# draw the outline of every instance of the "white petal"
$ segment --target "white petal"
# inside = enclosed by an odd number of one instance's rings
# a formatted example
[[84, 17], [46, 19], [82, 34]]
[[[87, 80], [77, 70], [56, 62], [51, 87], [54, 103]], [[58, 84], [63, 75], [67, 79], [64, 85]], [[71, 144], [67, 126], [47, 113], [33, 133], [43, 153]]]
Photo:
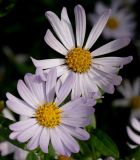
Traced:
[[81, 95], [80, 87], [79, 82], [79, 77], [80, 75], [76, 73], [75, 76], [75, 81], [74, 85], [72, 89], [71, 98], [73, 100], [80, 97]]
[[44, 129], [43, 127], [43, 130], [41, 134], [39, 142], [41, 150], [45, 153], [48, 153], [48, 147], [50, 139], [50, 133], [49, 129], [45, 127]]
[[140, 78], [136, 78], [136, 79], [133, 84], [133, 91], [134, 93], [133, 92], [134, 96], [136, 96], [140, 94]]
[[22, 102], [14, 101], [7, 100], [6, 103], [9, 109], [10, 109], [14, 112], [18, 114], [27, 116], [32, 117], [34, 113], [34, 110], [32, 108], [25, 104], [21, 101]]
[[27, 147], [29, 150], [33, 150], [39, 146], [39, 140], [43, 129], [42, 126], [39, 126], [37, 130], [36, 129], [36, 133], [35, 131], [34, 134], [30, 140], [29, 141], [27, 145]]
[[140, 121], [136, 118], [131, 118], [130, 121], [131, 126], [137, 131], [140, 132]]
[[130, 39], [128, 38], [121, 38], [116, 40], [115, 40], [108, 43], [95, 50], [91, 53], [93, 57], [94, 57], [107, 54], [118, 50], [126, 46], [130, 43]]
[[10, 143], [5, 141], [6, 142], [1, 142], [0, 145], [0, 150], [1, 156], [5, 156], [11, 154], [13, 151], [14, 153], [15, 147], [15, 146]]
[[71, 90], [73, 86], [75, 78], [74, 79], [74, 74], [71, 72], [68, 76], [67, 78], [59, 90], [58, 94], [55, 101], [57, 104], [57, 105], [61, 104], [66, 97], [67, 97]]
[[28, 152], [22, 149], [16, 147], [16, 149], [14, 153], [14, 160], [25, 160], [27, 156]]
[[[38, 77], [39, 75], [42, 81], [46, 81], [47, 76], [46, 75], [45, 73], [47, 72], [43, 72], [45, 71], [41, 68], [39, 66], [37, 69], [36, 67], [36, 72], [35, 73]], [[49, 69], [45, 70], [48, 71], [49, 71]]]
[[133, 132], [131, 128], [127, 126], [127, 133], [130, 139], [137, 144], [140, 145], [140, 135], [137, 135], [137, 134]]
[[59, 53], [63, 54], [61, 55], [66, 55], [68, 51], [67, 50], [54, 36], [50, 30], [48, 29], [44, 38], [46, 43], [53, 49]]
[[17, 139], [17, 136], [21, 133], [19, 132], [12, 132], [9, 136], [9, 138], [13, 140]]
[[76, 29], [76, 34], [77, 46], [82, 47], [84, 42], [86, 27], [86, 16], [84, 8], [80, 5], [77, 5], [74, 10], [75, 15]]
[[80, 149], [78, 144], [75, 140], [67, 131], [68, 130], [64, 130], [66, 129], [62, 126], [58, 126], [57, 128], [56, 126], [56, 130], [61, 140], [64, 144], [71, 152], [75, 153], [79, 152], [79, 148]]
[[131, 57], [133, 56], [130, 56], [126, 57], [109, 57], [97, 58], [93, 59], [93, 66], [94, 64], [95, 63], [105, 65], [116, 67], [123, 67], [123, 65], [125, 65], [131, 62], [133, 58]]
[[119, 100], [115, 100], [112, 104], [113, 106], [118, 107], [128, 107], [129, 105], [129, 100], [125, 99], [117, 99]]
[[38, 122], [34, 119], [36, 118], [28, 118], [30, 119], [23, 120], [15, 123], [9, 126], [10, 129], [14, 131], [22, 131], [36, 124]]
[[56, 152], [60, 155], [65, 155], [65, 152], [64, 145], [63, 145], [61, 140], [60, 137], [59, 137], [57, 132], [55, 128], [51, 129], [50, 128], [51, 141], [52, 145]]
[[90, 49], [94, 44], [100, 35], [104, 28], [106, 24], [111, 13], [111, 10], [106, 10], [108, 11], [105, 11], [101, 17], [99, 19], [95, 25], [92, 29], [90, 33], [87, 41], [85, 47], [84, 45], [84, 49]]
[[55, 88], [57, 77], [57, 73], [55, 68], [54, 68], [50, 70], [47, 77], [46, 88], [46, 94], [47, 102], [53, 102], [54, 100], [55, 92]]
[[58, 15], [56, 15], [52, 12], [51, 11], [47, 11], [45, 14], [53, 28], [58, 37], [64, 45], [68, 50], [71, 49], [72, 49], [71, 43], [70, 45], [68, 38], [67, 40], [67, 34], [63, 25], [59, 18], [56, 16]]
[[11, 120], [16, 121], [13, 115], [10, 111], [9, 109], [5, 108], [2, 110], [2, 112], [5, 118], [7, 118]]
[[21, 142], [25, 142], [31, 138], [32, 137], [33, 137], [36, 132], [37, 132], [40, 127], [38, 124], [36, 124], [32, 126], [24, 131], [21, 132], [17, 137], [18, 141]]
[[35, 66], [43, 69], [46, 69], [54, 67], [61, 65], [65, 63], [65, 60], [63, 59], [50, 59], [42, 60], [38, 60], [31, 58]]
[[28, 86], [28, 87], [34, 95], [38, 100], [38, 101], [40, 105], [45, 103], [45, 92], [44, 90], [45, 86], [45, 82], [43, 82], [39, 75], [26, 74], [24, 78], [25, 81]]
[[73, 31], [72, 26], [67, 13], [67, 10], [64, 6], [61, 13], [61, 21], [65, 30], [65, 31], [67, 35], [67, 37], [71, 46], [71, 48], [75, 48], [75, 41]]
[[37, 99], [32, 93], [22, 80], [19, 80], [17, 85], [17, 89], [19, 94], [25, 101], [25, 102], [35, 108], [39, 105], [39, 101]]
[[137, 146], [138, 145], [133, 145], [127, 142], [127, 145], [132, 149], [136, 148]]

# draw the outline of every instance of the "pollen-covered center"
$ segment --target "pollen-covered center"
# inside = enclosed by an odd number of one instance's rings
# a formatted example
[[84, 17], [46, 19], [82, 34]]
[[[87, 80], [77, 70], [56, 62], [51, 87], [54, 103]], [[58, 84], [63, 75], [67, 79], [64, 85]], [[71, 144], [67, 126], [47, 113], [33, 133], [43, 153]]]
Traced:
[[75, 48], [69, 51], [66, 57], [66, 63], [68, 66], [68, 68], [75, 72], [83, 73], [89, 70], [90, 66], [91, 66], [91, 62], [92, 58], [91, 53], [87, 50], [85, 50], [79, 47]]
[[48, 103], [47, 103], [39, 107], [36, 111], [35, 116], [37, 120], [37, 121], [40, 125], [44, 127], [53, 128], [61, 123], [61, 112], [62, 112], [58, 106], [56, 106], [56, 104], [52, 102]]
[[140, 108], [140, 96], [136, 96], [131, 99], [130, 104], [134, 109], [136, 109]]
[[119, 27], [119, 23], [118, 19], [114, 17], [110, 17], [108, 20], [107, 25], [107, 27], [111, 29], [112, 30], [114, 30], [118, 28]]
[[72, 160], [71, 157], [63, 156], [65, 155], [60, 155], [59, 157], [58, 155], [58, 160]]

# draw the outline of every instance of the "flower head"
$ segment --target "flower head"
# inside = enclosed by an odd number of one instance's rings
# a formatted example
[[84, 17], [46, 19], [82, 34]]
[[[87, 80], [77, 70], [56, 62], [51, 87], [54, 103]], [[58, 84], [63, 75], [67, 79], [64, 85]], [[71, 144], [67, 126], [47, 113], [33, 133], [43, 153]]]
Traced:
[[27, 149], [33, 150], [39, 146], [43, 152], [48, 153], [48, 146], [50, 142], [58, 155], [70, 156], [73, 151], [74, 153], [79, 151], [79, 146], [77, 142], [74, 137], [81, 140], [86, 140], [89, 138], [89, 134], [82, 128], [90, 124], [89, 116], [94, 112], [93, 106], [97, 102], [93, 95], [88, 98], [79, 98], [62, 105], [62, 103], [69, 94], [74, 81], [73, 73], [69, 75], [66, 80], [63, 84], [57, 83], [57, 79], [56, 68], [50, 70], [47, 76], [47, 81], [42, 81], [39, 75], [25, 74], [25, 83], [21, 80], [18, 81], [17, 88], [18, 91], [23, 100], [17, 98], [9, 93], [7, 93], [8, 99], [6, 103], [9, 108], [16, 113], [27, 116], [27, 119], [10, 125], [10, 129], [13, 131], [10, 135], [10, 139], [16, 139], [21, 142], [29, 141], [27, 145]]
[[[126, 7], [127, 6], [123, 7], [124, 1], [118, 0], [112, 0], [112, 2], [110, 6], [112, 9], [112, 13], [109, 18], [105, 29], [104, 28], [103, 34], [104, 38], [108, 39], [113, 38], [118, 38], [124, 36], [128, 36], [132, 38], [133, 38], [136, 24], [134, 20], [134, 13], [133, 13]], [[95, 6], [95, 13], [89, 14], [89, 18], [92, 24], [93, 24], [97, 21], [97, 17], [99, 17], [107, 7], [104, 3], [100, 2], [97, 2]]]
[[130, 106], [132, 108], [133, 112], [138, 113], [138, 110], [140, 114], [140, 78], [136, 78], [134, 82], [133, 83], [132, 85], [128, 80], [124, 80], [124, 81], [123, 85], [119, 86], [117, 89], [124, 97], [123, 99], [119, 99], [114, 101], [113, 104], [115, 106], [129, 107]]
[[117, 57], [97, 57], [103, 55], [104, 55], [117, 50], [129, 44], [130, 40], [129, 38], [123, 38], [115, 40], [95, 50], [91, 51], [90, 50], [100, 35], [107, 22], [109, 17], [111, 13], [111, 10], [106, 10], [99, 19], [98, 21], [92, 29], [86, 42], [85, 43], [86, 23], [86, 16], [85, 11], [81, 5], [77, 5], [74, 10], [75, 15], [76, 27], [76, 39], [74, 36], [72, 26], [68, 16], [65, 6], [62, 10], [61, 15], [61, 20], [54, 13], [50, 11], [46, 12], [46, 15], [50, 22], [56, 34], [60, 41], [59, 42], [48, 28], [45, 38], [46, 43], [55, 50], [61, 54], [65, 57], [62, 59], [36, 60], [32, 58], [33, 62], [35, 66], [45, 70], [44, 73], [48, 72], [50, 68], [55, 67], [57, 68], [57, 75], [60, 79], [61, 83], [63, 83], [68, 75], [72, 73], [74, 74], [75, 80], [74, 84], [72, 88], [72, 93], [71, 95], [72, 99], [82, 96], [88, 95], [89, 92], [99, 92], [101, 88], [102, 91], [109, 93], [114, 93], [114, 85], [120, 85], [122, 78], [119, 76], [117, 74], [120, 68], [127, 63], [131, 62], [132, 58], [131, 56], [123, 58]]

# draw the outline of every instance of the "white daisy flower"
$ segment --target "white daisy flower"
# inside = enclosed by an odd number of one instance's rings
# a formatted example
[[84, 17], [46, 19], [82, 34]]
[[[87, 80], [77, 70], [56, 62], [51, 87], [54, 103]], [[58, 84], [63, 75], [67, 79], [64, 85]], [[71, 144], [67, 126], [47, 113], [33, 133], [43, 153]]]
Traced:
[[20, 142], [28, 142], [27, 147], [29, 150], [33, 150], [39, 146], [43, 152], [48, 153], [48, 146], [50, 141], [56, 153], [56, 154], [68, 156], [73, 152], [74, 153], [79, 152], [79, 146], [77, 142], [73, 137], [81, 140], [85, 140], [89, 139], [89, 133], [82, 128], [90, 124], [89, 115], [93, 114], [94, 110], [92, 106], [96, 103], [95, 97], [97, 97], [96, 94], [92, 95], [88, 98], [80, 98], [62, 105], [62, 103], [68, 95], [72, 87], [74, 80], [73, 74], [70, 74], [63, 85], [56, 83], [57, 78], [56, 69], [51, 69], [47, 76], [47, 82], [41, 80], [40, 76], [30, 74], [26, 74], [24, 79], [25, 83], [21, 80], [18, 81], [17, 88], [18, 91], [23, 100], [17, 98], [9, 93], [7, 93], [8, 100], [6, 103], [9, 108], [13, 111], [18, 114], [27, 116], [28, 117], [25, 121], [20, 121], [11, 125], [10, 124], [10, 128], [13, 132], [9, 135], [11, 139], [16, 139]]
[[[112, 0], [112, 2], [110, 6], [111, 9], [112, 7], [112, 13], [109, 19], [108, 20], [106, 27], [103, 32], [103, 34], [104, 38], [108, 39], [113, 38], [118, 38], [124, 36], [128, 36], [132, 38], [134, 37], [135, 31], [136, 23], [134, 19], [135, 15], [126, 7], [123, 7], [123, 1], [117, 0]], [[104, 10], [108, 8], [105, 4], [101, 2], [97, 2], [95, 6], [95, 13], [89, 14], [89, 19], [91, 22], [91, 24], [93, 24], [97, 21], [97, 17], [98, 17], [102, 14]]]
[[99, 92], [100, 89], [108, 93], [114, 93], [114, 85], [118, 85], [121, 83], [122, 77], [115, 75], [122, 66], [131, 62], [132, 58], [131, 56], [123, 58], [117, 57], [97, 57], [99, 56], [107, 54], [117, 50], [129, 44], [130, 40], [129, 38], [123, 38], [115, 40], [93, 51], [89, 51], [100, 35], [107, 22], [111, 12], [110, 10], [105, 11], [98, 21], [92, 29], [87, 40], [84, 46], [84, 42], [86, 29], [86, 16], [85, 11], [81, 5], [77, 5], [74, 10], [75, 14], [76, 26], [76, 45], [75, 40], [71, 23], [68, 16], [66, 8], [64, 7], [61, 14], [61, 21], [54, 13], [50, 11], [46, 12], [46, 16], [47, 16], [53, 28], [61, 42], [58, 41], [54, 36], [52, 32], [48, 28], [45, 38], [46, 43], [55, 50], [65, 57], [61, 59], [36, 60], [32, 58], [33, 62], [35, 66], [44, 69], [48, 69], [44, 72], [47, 72], [49, 68], [56, 67], [57, 69], [57, 76], [61, 76], [62, 83], [65, 79], [72, 71], [76, 79], [72, 91], [71, 98], [73, 99], [82, 96], [86, 95], [90, 92]]
[[132, 149], [136, 148], [139, 144], [140, 146], [140, 117], [130, 117], [130, 124], [127, 126], [126, 130], [129, 138], [129, 142], [127, 142], [127, 145]]
[[[14, 160], [25, 160], [28, 153], [28, 152], [15, 146], [7, 141], [3, 141], [5, 142], [0, 142], [0, 152], [1, 156], [5, 156], [10, 154], [13, 153], [14, 153]], [[4, 116], [5, 117], [11, 120], [15, 121], [15, 119], [11, 112], [7, 109], [4, 109], [2, 112]]]
[[128, 80], [124, 80], [123, 85], [119, 86], [117, 89], [124, 97], [125, 98], [115, 100], [113, 103], [113, 106], [128, 107], [130, 106], [131, 108], [132, 106], [133, 114], [139, 114], [140, 112], [140, 78], [136, 78], [134, 82], [133, 83], [132, 85]]

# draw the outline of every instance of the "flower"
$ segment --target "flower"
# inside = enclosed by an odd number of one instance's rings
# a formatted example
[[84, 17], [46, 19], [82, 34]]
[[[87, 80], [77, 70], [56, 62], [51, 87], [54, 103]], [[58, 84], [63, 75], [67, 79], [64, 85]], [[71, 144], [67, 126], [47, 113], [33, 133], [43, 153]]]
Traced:
[[8, 99], [6, 103], [9, 108], [13, 111], [18, 114], [27, 116], [28, 117], [25, 121], [20, 121], [11, 125], [10, 124], [10, 128], [13, 132], [9, 135], [11, 139], [16, 139], [20, 142], [27, 142], [28, 140], [27, 147], [29, 150], [33, 150], [39, 146], [43, 152], [48, 153], [48, 147], [50, 140], [53, 147], [56, 152], [56, 154], [61, 155], [70, 156], [71, 153], [79, 152], [79, 145], [73, 137], [81, 140], [85, 140], [89, 139], [89, 133], [82, 128], [90, 124], [89, 115], [93, 114], [94, 110], [92, 106], [96, 104], [96, 99], [95, 101], [96, 94], [91, 96], [88, 98], [83, 98], [83, 97], [73, 100], [75, 101], [70, 101], [62, 105], [62, 103], [68, 95], [70, 91], [73, 84], [74, 80], [73, 74], [70, 74], [63, 85], [60, 85], [60, 83], [56, 83], [57, 79], [56, 69], [54, 68], [49, 71], [47, 78], [47, 82], [41, 80], [40, 76], [30, 74], [26, 74], [24, 79], [25, 83], [21, 80], [18, 81], [17, 88], [19, 94], [23, 100], [17, 98], [11, 94], [7, 92], [7, 97]]
[[101, 88], [104, 91], [108, 93], [114, 93], [114, 85], [120, 85], [122, 78], [116, 75], [119, 69], [123, 67], [123, 65], [127, 64], [133, 60], [131, 56], [123, 58], [117, 57], [96, 57], [99, 56], [104, 55], [117, 50], [129, 44], [130, 40], [129, 38], [123, 38], [115, 40], [91, 52], [89, 51], [100, 35], [103, 29], [106, 24], [111, 12], [110, 10], [105, 11], [98, 21], [92, 29], [86, 42], [84, 46], [84, 42], [86, 29], [86, 18], [85, 11], [81, 5], [77, 5], [74, 10], [75, 11], [76, 27], [76, 46], [75, 44], [75, 40], [71, 23], [68, 16], [65, 6], [62, 10], [61, 16], [61, 20], [51, 11], [46, 12], [46, 16], [47, 16], [53, 28], [61, 42], [61, 43], [55, 38], [52, 32], [48, 28], [45, 38], [46, 43], [55, 50], [65, 57], [62, 59], [54, 59], [40, 60], [36, 60], [32, 58], [32, 60], [35, 66], [42, 69], [48, 69], [43, 73], [48, 72], [49, 68], [56, 67], [57, 69], [57, 75], [60, 79], [62, 83], [64, 82], [66, 77], [70, 74], [73, 73], [75, 77], [75, 82], [72, 88], [71, 98], [74, 99], [78, 97], [87, 95], [90, 92], [99, 92]]
[[125, 97], [122, 99], [118, 99], [113, 102], [114, 107], [115, 106], [128, 107], [130, 106], [135, 113], [138, 114], [138, 111], [140, 114], [140, 78], [136, 78], [134, 82], [133, 83], [132, 85], [128, 80], [124, 80], [123, 85], [120, 86], [116, 89]]
[[[20, 147], [17, 147], [7, 141], [3, 141], [5, 142], [0, 142], [0, 148], [1, 156], [5, 156], [10, 154], [13, 153], [14, 153], [14, 160], [25, 160], [28, 153], [28, 152], [24, 150], [19, 148]], [[5, 117], [11, 120], [15, 121], [15, 119], [11, 112], [6, 108], [2, 111], [2, 112], [4, 116]], [[19, 119], [23, 119], [22, 117]]]
[[[134, 19], [135, 15], [125, 6], [124, 8], [123, 5], [124, 1], [117, 0], [112, 0], [112, 2], [110, 6], [112, 9], [112, 13], [109, 19], [108, 20], [106, 27], [103, 32], [103, 34], [104, 38], [108, 39], [113, 38], [118, 38], [124, 36], [128, 36], [132, 38], [133, 38], [135, 29], [136, 23]], [[102, 14], [105, 9], [108, 7], [101, 2], [97, 2], [95, 6], [95, 13], [93, 13], [89, 14], [89, 19], [91, 22], [91, 24], [93, 24], [97, 21], [97, 17], [98, 17]]]
[[136, 148], [139, 144], [140, 146], [140, 118], [139, 120], [140, 117], [135, 117], [131, 116], [129, 122], [130, 120], [129, 124], [130, 123], [126, 128], [126, 129], [129, 139], [127, 143], [127, 144], [131, 149]]

